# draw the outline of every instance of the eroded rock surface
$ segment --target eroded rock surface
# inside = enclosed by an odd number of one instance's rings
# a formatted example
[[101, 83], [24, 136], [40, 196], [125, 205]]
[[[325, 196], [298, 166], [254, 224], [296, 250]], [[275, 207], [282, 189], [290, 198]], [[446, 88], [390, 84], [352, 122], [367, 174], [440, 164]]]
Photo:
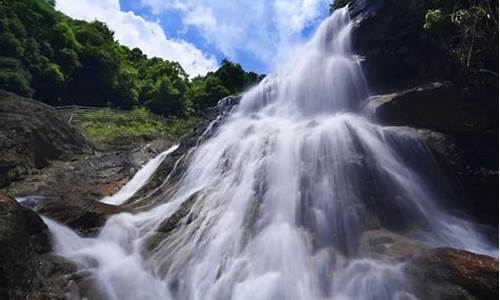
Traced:
[[22, 179], [33, 172], [47, 166], [51, 160], [72, 157], [73, 155], [91, 152], [91, 148], [81, 133], [75, 128], [70, 126], [58, 117], [53, 108], [39, 102], [0, 90], [0, 188], [4, 187], [14, 181]]
[[13, 300], [22, 299], [66, 299], [67, 295], [75, 284], [77, 278], [65, 277], [76, 270], [75, 266], [65, 260], [50, 254], [51, 248], [50, 235], [47, 227], [37, 213], [18, 204], [13, 198], [0, 194], [0, 298]]
[[449, 248], [431, 248], [396, 234], [383, 230], [373, 230], [365, 233], [362, 240], [363, 252], [370, 257], [392, 263], [402, 264], [402, 269], [406, 277], [407, 289], [419, 299], [498, 299], [498, 259], [466, 251]]

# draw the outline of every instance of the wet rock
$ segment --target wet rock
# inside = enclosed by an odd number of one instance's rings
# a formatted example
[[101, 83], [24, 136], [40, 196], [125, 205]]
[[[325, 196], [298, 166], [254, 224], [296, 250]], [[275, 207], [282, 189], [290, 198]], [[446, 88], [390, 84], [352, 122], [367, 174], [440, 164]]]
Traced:
[[[454, 191], [458, 201], [454, 208], [463, 210], [478, 223], [485, 224], [498, 229], [498, 188], [498, 133], [494, 130], [488, 130], [478, 133], [447, 134], [419, 128], [418, 132], [430, 148]], [[498, 233], [487, 233], [494, 241], [498, 241]]]
[[24, 178], [35, 170], [47, 166], [51, 160], [70, 157], [76, 154], [90, 153], [91, 148], [81, 133], [75, 128], [67, 124], [57, 116], [53, 108], [38, 102], [0, 90], [0, 188], [5, 186], [14, 181]]
[[[148, 183], [138, 191], [130, 201], [130, 207], [143, 207], [143, 200], [147, 198], [148, 205], [152, 205], [160, 201], [163, 201], [173, 195], [181, 178], [189, 163], [193, 151], [202, 143], [214, 135], [235, 106], [240, 102], [242, 96], [229, 96], [220, 100], [217, 106], [212, 108], [205, 114], [203, 122], [199, 125], [189, 134], [180, 140], [179, 147], [162, 162]], [[164, 185], [168, 179], [168, 186]]]
[[367, 231], [362, 238], [362, 253], [371, 258], [393, 263], [402, 263], [407, 285], [406, 289], [419, 299], [498, 299], [498, 259], [487, 256], [450, 248], [431, 248], [394, 233], [383, 230]]
[[200, 191], [190, 196], [187, 200], [183, 202], [177, 210], [171, 216], [167, 218], [162, 222], [158, 228], [156, 233], [149, 238], [147, 245], [147, 249], [153, 249], [162, 243], [170, 233], [179, 227], [183, 225], [189, 224], [196, 216], [193, 212], [193, 204], [201, 198]]
[[412, 286], [413, 293], [421, 299], [498, 299], [499, 295], [498, 276], [498, 260], [491, 257], [472, 253], [470, 252], [448, 248], [437, 248], [435, 249], [428, 249], [416, 255], [410, 260], [405, 268], [406, 273]]
[[363, 233], [360, 245], [361, 253], [366, 256], [375, 259], [395, 263], [399, 263], [407, 261], [422, 251], [424, 247], [419, 245], [405, 237], [389, 231], [380, 229], [381, 230], [370, 230]]
[[455, 66], [449, 53], [442, 48], [423, 27], [424, 16], [428, 9], [432, 7], [432, 1], [423, 1], [411, 0], [407, 1], [393, 0], [354, 0], [350, 8], [351, 15], [356, 21], [356, 25], [353, 30], [352, 39], [353, 49], [364, 58], [362, 66], [370, 86], [376, 94], [409, 87], [433, 80], [440, 80], [448, 78]]
[[[485, 34], [484, 40], [478, 41], [474, 45], [474, 53], [482, 53], [477, 55], [472, 54], [473, 60], [464, 63], [459, 54], [463, 52], [463, 36], [462, 27], [455, 24], [447, 26], [446, 20], [441, 28], [434, 27], [430, 29], [424, 29], [425, 17], [430, 9], [445, 9], [447, 3], [430, 0], [352, 0], [349, 7], [351, 16], [356, 22], [352, 33], [352, 44], [357, 54], [364, 58], [361, 64], [372, 91], [376, 93], [386, 93], [403, 89], [433, 81], [450, 81], [462, 87], [493, 96], [493, 103], [498, 101], [498, 61], [494, 46], [488, 46], [488, 41], [495, 45], [498, 33], [494, 30]], [[491, 9], [497, 12], [498, 6], [491, 4]], [[462, 7], [460, 3], [456, 3], [455, 11]], [[491, 28], [497, 26], [491, 18]], [[483, 68], [492, 69], [488, 72]], [[490, 27], [483, 24], [482, 27]]]
[[44, 198], [38, 203], [37, 208], [39, 213], [66, 225], [85, 235], [94, 234], [103, 226], [109, 216], [127, 211], [126, 209], [116, 206], [89, 199], [78, 199], [74, 200], [57, 198]]
[[496, 108], [478, 98], [472, 96], [468, 96], [456, 86], [448, 82], [435, 82], [405, 90], [396, 92], [391, 94], [375, 96], [370, 99], [368, 103], [369, 109], [373, 112], [375, 116], [382, 124], [394, 126], [409, 126], [419, 128], [423, 128], [451, 133], [466, 132], [479, 132], [491, 128], [495, 128], [497, 117], [491, 113]]
[[459, 200], [453, 208], [465, 210], [473, 218], [481, 223], [497, 227], [498, 221], [498, 214], [490, 212], [498, 210], [498, 109], [488, 101], [484, 101], [468, 94], [451, 83], [436, 83], [425, 85], [390, 94], [375, 96], [368, 100], [365, 109], [373, 114], [380, 123], [391, 126], [408, 126], [416, 128], [421, 136], [427, 143], [436, 158], [439, 165], [448, 179]]
[[158, 138], [145, 144], [141, 141], [137, 141], [114, 151], [97, 152], [92, 154], [76, 155], [69, 161], [54, 161], [38, 173], [30, 176], [23, 180], [12, 183], [3, 190], [16, 197], [25, 197], [39, 200], [31, 205], [41, 213], [71, 227], [83, 234], [93, 234], [101, 227], [110, 215], [126, 211], [125, 209], [102, 203], [98, 201], [106, 196], [110, 196], [120, 190], [145, 163], [172, 145], [168, 138]]
[[0, 194], [0, 299], [66, 299], [65, 295], [71, 288], [72, 283], [62, 276], [75, 271], [75, 267], [66, 261], [50, 254], [51, 246], [48, 228], [39, 216], [33, 211], [18, 204], [13, 198]]

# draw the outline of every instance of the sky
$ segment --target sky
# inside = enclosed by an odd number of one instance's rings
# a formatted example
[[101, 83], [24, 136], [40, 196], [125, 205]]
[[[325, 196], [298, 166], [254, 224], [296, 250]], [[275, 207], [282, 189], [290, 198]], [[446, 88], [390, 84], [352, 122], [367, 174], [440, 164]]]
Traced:
[[115, 33], [115, 38], [123, 44], [132, 48], [137, 46], [149, 57], [157, 56], [170, 60], [178, 61], [190, 76], [202, 75], [217, 69], [223, 59], [227, 58], [242, 65], [245, 70], [268, 74], [279, 67], [294, 51], [308, 39], [319, 24], [328, 14], [328, 4], [331, 0], [56, 0], [56, 8], [71, 17], [91, 21], [96, 19], [106, 23]]

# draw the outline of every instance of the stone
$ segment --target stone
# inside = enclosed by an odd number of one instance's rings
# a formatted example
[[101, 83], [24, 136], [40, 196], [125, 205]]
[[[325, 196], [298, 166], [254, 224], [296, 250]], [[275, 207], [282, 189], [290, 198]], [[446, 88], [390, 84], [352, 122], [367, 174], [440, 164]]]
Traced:
[[14, 199], [4, 194], [0, 194], [0, 299], [65, 299], [65, 295], [71, 288], [71, 283], [62, 276], [77, 271], [74, 265], [60, 258], [50, 254], [51, 248], [50, 236], [47, 226], [35, 212], [18, 204]]
[[40, 169], [48, 165], [51, 160], [69, 157], [78, 154], [91, 152], [91, 147], [81, 133], [75, 128], [69, 125], [59, 118], [53, 108], [42, 103], [0, 90], [0, 188], [5, 186], [14, 181], [24, 178], [36, 169]]

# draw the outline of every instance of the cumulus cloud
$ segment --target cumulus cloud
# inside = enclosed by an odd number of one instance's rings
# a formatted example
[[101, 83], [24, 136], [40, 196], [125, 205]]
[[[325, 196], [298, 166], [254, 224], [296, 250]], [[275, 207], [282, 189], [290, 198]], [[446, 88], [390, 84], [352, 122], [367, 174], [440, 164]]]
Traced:
[[[66, 14], [74, 18], [90, 21], [97, 20], [104, 22], [115, 32], [115, 36], [121, 43], [130, 47], [138, 47], [147, 55], [151, 57], [155, 56], [170, 60], [179, 62], [188, 74], [192, 76], [201, 74], [202, 75], [217, 68], [217, 62], [215, 58], [207, 55], [193, 45], [183, 40], [169, 39], [158, 22], [149, 21], [138, 15], [133, 12], [125, 12], [121, 10], [119, 0], [58, 0], [56, 3], [56, 8]], [[204, 18], [200, 14], [199, 18]]]
[[238, 60], [238, 53], [244, 52], [249, 53], [269, 67], [273, 67], [280, 64], [282, 59], [288, 57], [291, 52], [302, 43], [304, 29], [318, 21], [327, 11], [328, 0], [194, 0], [141, 0], [143, 5], [150, 8], [153, 13], [159, 16], [164, 12], [177, 12], [181, 14], [184, 26], [196, 28], [208, 43], [212, 44], [228, 57]]

